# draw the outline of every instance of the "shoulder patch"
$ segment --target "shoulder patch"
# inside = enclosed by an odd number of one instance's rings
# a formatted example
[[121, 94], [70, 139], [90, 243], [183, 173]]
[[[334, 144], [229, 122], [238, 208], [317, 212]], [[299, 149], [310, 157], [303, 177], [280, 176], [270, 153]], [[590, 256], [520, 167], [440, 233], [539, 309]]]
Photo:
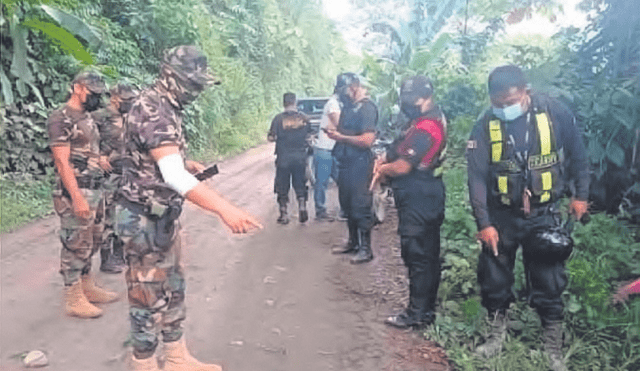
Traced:
[[470, 140], [468, 141], [467, 142], [467, 149], [476, 149], [477, 147], [477, 141], [475, 140]]

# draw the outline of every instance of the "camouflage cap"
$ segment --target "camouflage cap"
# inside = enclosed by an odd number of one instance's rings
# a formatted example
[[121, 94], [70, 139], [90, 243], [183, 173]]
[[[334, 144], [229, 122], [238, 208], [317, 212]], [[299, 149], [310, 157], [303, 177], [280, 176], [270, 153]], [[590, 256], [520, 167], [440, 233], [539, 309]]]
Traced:
[[71, 84], [81, 84], [85, 86], [89, 90], [94, 93], [102, 94], [106, 91], [106, 87], [104, 82], [101, 76], [97, 73], [93, 71], [85, 71], [76, 75]]
[[133, 87], [127, 84], [120, 83], [113, 87], [109, 91], [109, 95], [113, 97], [114, 96], [119, 97], [123, 101], [129, 100], [135, 98], [137, 94]]
[[182, 79], [188, 80], [192, 83], [200, 84], [206, 86], [220, 83], [213, 75], [208, 73], [206, 56], [196, 47], [192, 45], [184, 45], [171, 48], [164, 51], [163, 56], [163, 63], [174, 71]]

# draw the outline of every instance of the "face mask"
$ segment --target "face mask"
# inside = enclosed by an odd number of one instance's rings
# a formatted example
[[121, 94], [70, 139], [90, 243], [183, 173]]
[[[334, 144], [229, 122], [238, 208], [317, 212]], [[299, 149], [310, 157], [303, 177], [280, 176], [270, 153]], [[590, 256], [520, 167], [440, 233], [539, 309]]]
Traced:
[[127, 114], [130, 110], [132, 106], [132, 102], [130, 101], [126, 101], [128, 102], [120, 102], [118, 110], [120, 114]]
[[96, 110], [100, 107], [101, 99], [101, 94], [92, 93], [88, 95], [87, 96], [85, 102], [83, 103], [83, 107], [86, 111], [91, 112]]
[[521, 103], [517, 103], [515, 104], [501, 109], [493, 106], [493, 112], [496, 117], [503, 121], [512, 121], [516, 119], [524, 114]]
[[421, 109], [418, 106], [414, 105], [406, 104], [402, 103], [401, 106], [401, 110], [404, 115], [411, 120], [414, 120], [418, 118], [422, 115]]

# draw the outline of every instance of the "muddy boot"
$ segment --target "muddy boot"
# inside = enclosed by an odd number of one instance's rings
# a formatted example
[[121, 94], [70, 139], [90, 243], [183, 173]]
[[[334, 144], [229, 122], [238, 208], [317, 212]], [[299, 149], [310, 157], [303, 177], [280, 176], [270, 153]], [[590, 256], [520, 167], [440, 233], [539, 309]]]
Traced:
[[287, 209], [287, 203], [283, 202], [279, 203], [279, 212], [280, 214], [277, 220], [278, 223], [281, 224], [285, 225], [289, 223], [289, 221]]
[[373, 259], [373, 255], [371, 247], [371, 230], [366, 230], [358, 229], [359, 243], [358, 251], [355, 256], [351, 260], [351, 264], [360, 264], [369, 262]]
[[81, 281], [78, 281], [67, 288], [65, 300], [65, 311], [67, 315], [82, 318], [95, 318], [102, 315], [102, 310], [89, 302], [84, 294]]
[[118, 300], [118, 294], [104, 289], [97, 286], [93, 275], [88, 274], [81, 277], [82, 287], [85, 296], [89, 302], [94, 303], [109, 303]]
[[568, 371], [567, 365], [566, 367], [562, 353], [563, 333], [563, 324], [560, 320], [546, 323], [543, 333], [544, 350], [549, 359], [549, 366], [552, 371]]
[[485, 343], [477, 347], [475, 353], [486, 358], [490, 358], [499, 354], [502, 350], [503, 344], [506, 339], [508, 319], [506, 312], [497, 311], [492, 315], [490, 314], [490, 324], [490, 330]]
[[132, 356], [131, 367], [131, 371], [160, 371], [157, 361], [155, 355], [145, 359], [138, 359], [134, 356]]
[[298, 197], [299, 211], [299, 222], [301, 223], [305, 223], [308, 219], [308, 212], [306, 208], [306, 199], [302, 197], [300, 197], [299, 199]]
[[164, 343], [164, 346], [166, 358], [163, 370], [166, 371], [223, 371], [220, 366], [212, 364], [205, 364], [200, 362], [190, 355], [185, 344], [184, 337], [179, 340], [174, 342]]
[[338, 246], [333, 248], [332, 251], [333, 254], [353, 254], [357, 253], [359, 241], [358, 240], [358, 232], [357, 225], [350, 221], [348, 223], [348, 227], [349, 235], [347, 243], [343, 246]]

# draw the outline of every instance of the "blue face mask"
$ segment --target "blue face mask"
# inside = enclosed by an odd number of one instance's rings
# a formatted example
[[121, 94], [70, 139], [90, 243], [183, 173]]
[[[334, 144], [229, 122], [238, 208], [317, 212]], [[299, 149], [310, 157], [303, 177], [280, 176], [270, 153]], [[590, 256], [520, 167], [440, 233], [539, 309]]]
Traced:
[[493, 107], [493, 112], [496, 117], [503, 121], [512, 121], [516, 119], [524, 114], [521, 103], [517, 103], [508, 107], [502, 108]]

